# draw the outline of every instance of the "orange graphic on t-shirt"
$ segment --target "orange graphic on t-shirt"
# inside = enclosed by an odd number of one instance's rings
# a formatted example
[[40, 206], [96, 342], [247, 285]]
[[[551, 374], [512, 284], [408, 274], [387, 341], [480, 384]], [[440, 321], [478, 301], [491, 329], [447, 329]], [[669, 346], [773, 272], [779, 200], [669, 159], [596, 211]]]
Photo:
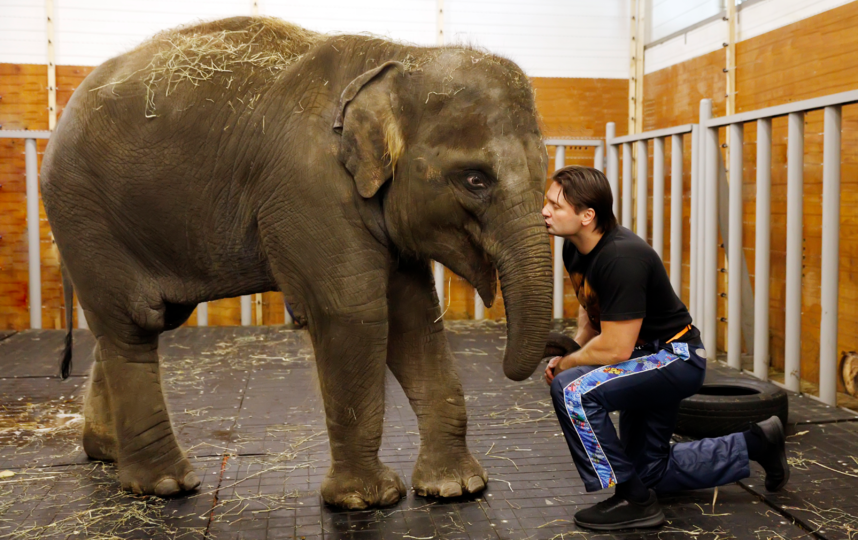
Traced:
[[601, 331], [600, 320], [601, 322], [599, 300], [595, 291], [581, 273], [576, 272], [569, 275], [573, 288], [576, 292], [577, 299], [584, 308], [588, 315], [591, 324], [596, 331]]

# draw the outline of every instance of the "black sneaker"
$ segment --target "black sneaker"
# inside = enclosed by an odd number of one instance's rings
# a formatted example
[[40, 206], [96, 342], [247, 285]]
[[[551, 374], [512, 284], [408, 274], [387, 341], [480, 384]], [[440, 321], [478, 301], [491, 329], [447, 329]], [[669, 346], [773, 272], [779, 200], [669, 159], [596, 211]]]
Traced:
[[765, 454], [758, 461], [766, 472], [765, 485], [767, 491], [774, 492], [781, 490], [789, 480], [790, 472], [785, 452], [785, 435], [783, 426], [778, 416], [773, 416], [764, 421], [751, 426], [751, 430], [765, 439], [767, 444]]
[[659, 526], [665, 521], [665, 517], [661, 509], [656, 495], [653, 490], [649, 490], [649, 500], [643, 503], [637, 503], [627, 500], [617, 494], [589, 508], [577, 512], [574, 517], [575, 523], [579, 526], [595, 530], [616, 530]]

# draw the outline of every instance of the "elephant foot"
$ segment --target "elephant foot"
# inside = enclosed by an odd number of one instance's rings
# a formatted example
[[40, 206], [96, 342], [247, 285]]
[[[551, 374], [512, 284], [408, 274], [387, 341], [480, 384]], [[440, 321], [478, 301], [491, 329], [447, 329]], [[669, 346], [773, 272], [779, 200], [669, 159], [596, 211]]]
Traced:
[[380, 463], [371, 471], [354, 472], [350, 471], [342, 471], [332, 465], [321, 485], [322, 498], [327, 504], [351, 510], [361, 510], [373, 507], [383, 507], [395, 504], [406, 494], [405, 486], [397, 474], [392, 469]]
[[466, 449], [463, 453], [453, 456], [448, 453], [437, 452], [433, 454], [421, 452], [414, 469], [412, 476], [412, 485], [416, 493], [421, 496], [449, 498], [470, 494], [478, 493], [485, 489], [487, 482], [487, 474], [481, 465]]
[[117, 462], [118, 454], [118, 446], [117, 439], [112, 427], [86, 420], [85, 421], [83, 436], [83, 448], [88, 457], [95, 460]]
[[184, 492], [196, 490], [201, 482], [190, 463], [176, 444], [175, 450], [151, 460], [141, 460], [128, 463], [120, 459], [118, 465], [119, 479], [122, 489], [138, 494], [155, 495], [161, 497], [169, 497], [178, 495]]

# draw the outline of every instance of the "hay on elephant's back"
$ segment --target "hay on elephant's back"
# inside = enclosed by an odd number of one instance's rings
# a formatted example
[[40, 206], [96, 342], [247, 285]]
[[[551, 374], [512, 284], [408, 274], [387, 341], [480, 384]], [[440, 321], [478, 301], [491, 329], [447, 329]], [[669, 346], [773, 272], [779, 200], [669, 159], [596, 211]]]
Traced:
[[234, 72], [241, 70], [264, 70], [273, 75], [293, 63], [307, 52], [323, 35], [272, 17], [255, 17], [217, 21], [160, 32], [140, 47], [156, 46], [157, 51], [149, 64], [142, 71], [147, 90], [146, 116], [154, 116], [154, 95], [163, 91], [167, 97], [181, 84], [188, 83], [196, 86], [205, 81], [216, 81], [228, 88], [234, 83]]

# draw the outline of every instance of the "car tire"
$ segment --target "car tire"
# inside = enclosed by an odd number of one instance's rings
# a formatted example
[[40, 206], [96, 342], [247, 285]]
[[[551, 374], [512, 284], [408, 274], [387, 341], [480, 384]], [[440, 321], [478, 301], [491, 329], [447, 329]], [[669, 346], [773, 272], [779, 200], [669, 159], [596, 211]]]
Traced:
[[746, 430], [753, 423], [759, 422], [777, 415], [783, 424], [787, 425], [788, 413], [788, 397], [786, 391], [770, 383], [752, 379], [740, 378], [718, 378], [706, 381], [698, 393], [683, 400], [680, 404], [675, 433], [696, 438], [718, 437]]

